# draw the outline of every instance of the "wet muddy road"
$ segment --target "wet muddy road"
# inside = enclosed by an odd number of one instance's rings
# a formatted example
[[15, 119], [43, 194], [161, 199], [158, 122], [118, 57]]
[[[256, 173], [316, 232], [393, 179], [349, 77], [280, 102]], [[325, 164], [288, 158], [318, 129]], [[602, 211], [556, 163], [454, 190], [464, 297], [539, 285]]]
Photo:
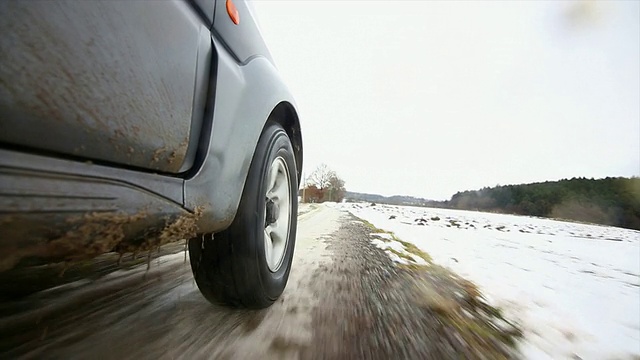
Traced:
[[[79, 281], [3, 305], [0, 321], [0, 358], [136, 358], [286, 359], [415, 358], [481, 358], [488, 348], [479, 349], [473, 340], [457, 332], [455, 324], [448, 324], [435, 310], [416, 295], [415, 277], [393, 265], [386, 255], [369, 243], [370, 229], [351, 215], [326, 205], [303, 207], [299, 217], [298, 234], [292, 272], [285, 293], [272, 307], [262, 310], [236, 310], [212, 305], [201, 296], [193, 280], [188, 260], [183, 252], [163, 256], [153, 260], [149, 271], [145, 264], [126, 270], [120, 270], [91, 281]], [[490, 355], [510, 356], [501, 344], [485, 339], [494, 353]], [[432, 286], [444, 283], [436, 277], [430, 279]]]

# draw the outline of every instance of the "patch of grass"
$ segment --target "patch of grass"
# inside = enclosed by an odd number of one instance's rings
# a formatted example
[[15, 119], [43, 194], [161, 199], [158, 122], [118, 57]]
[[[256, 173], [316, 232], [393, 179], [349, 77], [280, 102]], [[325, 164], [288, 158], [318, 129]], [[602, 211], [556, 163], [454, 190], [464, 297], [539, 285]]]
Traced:
[[[393, 240], [398, 242], [402, 244], [407, 252], [408, 252], [423, 259], [425, 261], [430, 264], [433, 261], [430, 255], [420, 249], [412, 243], [404, 241], [400, 239], [392, 232], [387, 231], [378, 228], [369, 222], [363, 219], [361, 219], [364, 224], [368, 227], [372, 233], [383, 233], [390, 234]], [[401, 254], [401, 253], [394, 250], [393, 253], [411, 262], [415, 262], [415, 260], [405, 254]], [[392, 248], [388, 250], [393, 250]]]
[[390, 233], [393, 239], [398, 242], [402, 244], [405, 247], [406, 251], [421, 258], [428, 263], [432, 263], [432, 259], [430, 255], [420, 249], [415, 245], [412, 243], [406, 242], [402, 240], [395, 236], [395, 234], [391, 233]]
[[[462, 339], [467, 346], [477, 353], [493, 359], [509, 359], [509, 353], [505, 348], [514, 347], [517, 339], [522, 336], [522, 331], [515, 325], [506, 320], [499, 308], [493, 307], [483, 301], [481, 293], [475, 284], [458, 276], [444, 276], [448, 269], [436, 265], [429, 268], [425, 276], [416, 281], [415, 289], [418, 304], [432, 311], [438, 318], [442, 324], [454, 330]], [[461, 297], [454, 295], [457, 293], [462, 293]], [[497, 323], [503, 324], [501, 327]]]
[[459, 279], [460, 284], [466, 295], [466, 298], [468, 302], [476, 304], [482, 296], [476, 284], [472, 283], [472, 282], [465, 279]]
[[413, 263], [409, 263], [411, 264], [399, 264], [398, 267], [413, 272], [418, 272], [427, 270], [431, 265], [429, 264], [424, 265]]
[[426, 283], [417, 284], [416, 286], [418, 294], [418, 304], [422, 306], [426, 307], [440, 316], [444, 316], [447, 317], [453, 314], [460, 312], [460, 304], [452, 298], [443, 295], [433, 286], [429, 283], [425, 282]]
[[415, 261], [411, 256], [407, 254], [396, 250], [392, 248], [389, 248], [385, 250], [387, 250], [396, 255], [410, 262], [411, 263], [415, 262]]
[[[379, 240], [385, 243], [389, 243], [391, 240], [392, 242], [392, 240], [385, 237], [373, 235], [375, 239]], [[383, 234], [381, 233], [375, 233], [378, 234]]]
[[371, 223], [366, 220], [362, 219], [360, 220], [369, 228], [372, 233], [388, 233], [387, 231], [380, 229], [375, 226]]

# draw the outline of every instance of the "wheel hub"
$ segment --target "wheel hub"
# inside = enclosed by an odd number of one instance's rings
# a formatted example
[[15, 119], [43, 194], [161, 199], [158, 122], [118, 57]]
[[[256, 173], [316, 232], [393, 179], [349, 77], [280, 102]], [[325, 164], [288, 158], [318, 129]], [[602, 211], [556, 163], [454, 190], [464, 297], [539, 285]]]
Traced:
[[274, 223], [278, 220], [279, 214], [280, 212], [279, 205], [272, 200], [274, 199], [271, 199], [267, 198], [266, 203], [266, 224], [264, 225], [268, 226]]

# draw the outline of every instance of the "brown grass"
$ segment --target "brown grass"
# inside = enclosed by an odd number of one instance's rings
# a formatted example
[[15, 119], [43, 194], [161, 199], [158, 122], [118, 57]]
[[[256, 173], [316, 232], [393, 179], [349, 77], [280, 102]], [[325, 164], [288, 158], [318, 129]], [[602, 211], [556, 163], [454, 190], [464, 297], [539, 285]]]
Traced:
[[[484, 302], [481, 292], [475, 284], [456, 275], [450, 276], [450, 270], [434, 264], [428, 268], [418, 268], [424, 276], [416, 280], [415, 292], [418, 304], [432, 311], [444, 325], [454, 329], [471, 349], [492, 359], [508, 359], [506, 349], [514, 347], [516, 340], [522, 336], [522, 331], [514, 324], [505, 319], [501, 310]], [[453, 291], [440, 289], [435, 284], [439, 281], [446, 282], [451, 281], [453, 285], [463, 296], [457, 297]], [[505, 328], [497, 326], [494, 322], [500, 322], [506, 324]]]

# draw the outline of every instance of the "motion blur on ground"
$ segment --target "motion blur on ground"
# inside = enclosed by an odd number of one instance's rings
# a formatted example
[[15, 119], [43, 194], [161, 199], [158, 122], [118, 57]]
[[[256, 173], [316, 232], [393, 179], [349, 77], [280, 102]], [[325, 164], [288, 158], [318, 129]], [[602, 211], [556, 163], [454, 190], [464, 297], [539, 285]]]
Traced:
[[[155, 242], [156, 235], [134, 239], [147, 247], [85, 246], [91, 256], [31, 264], [16, 257], [0, 264], [0, 358], [380, 359], [640, 359], [640, 1], [329, 1], [251, 1], [250, 9], [281, 75], [294, 95], [299, 112], [304, 153], [303, 167], [290, 170], [299, 172], [297, 200], [297, 232], [291, 268], [284, 292], [268, 308], [248, 309], [212, 303], [201, 294], [193, 274], [189, 240], [203, 235], [196, 225], [202, 214], [198, 207], [171, 222], [171, 241]], [[267, 195], [266, 205], [249, 214], [275, 229], [280, 208]], [[112, 244], [102, 232], [73, 230], [70, 239], [89, 237], [85, 243]], [[224, 21], [230, 21], [242, 0], [223, 0]], [[178, 177], [186, 176], [165, 150], [162, 155]], [[230, 55], [222, 60], [240, 68], [248, 64]], [[238, 273], [252, 258], [227, 264]], [[22, 150], [17, 146], [4, 144], [0, 136], [0, 150]], [[173, 120], [172, 99], [168, 96], [165, 110]], [[147, 234], [161, 234], [166, 228], [149, 228]], [[244, 82], [239, 71], [224, 74]], [[248, 168], [253, 159], [238, 160]], [[0, 53], [0, 67], [9, 56]], [[237, 141], [227, 136], [229, 148]], [[214, 243], [218, 234], [206, 234]], [[49, 249], [45, 240], [37, 249]], [[0, 118], [0, 133], [7, 128]]]

